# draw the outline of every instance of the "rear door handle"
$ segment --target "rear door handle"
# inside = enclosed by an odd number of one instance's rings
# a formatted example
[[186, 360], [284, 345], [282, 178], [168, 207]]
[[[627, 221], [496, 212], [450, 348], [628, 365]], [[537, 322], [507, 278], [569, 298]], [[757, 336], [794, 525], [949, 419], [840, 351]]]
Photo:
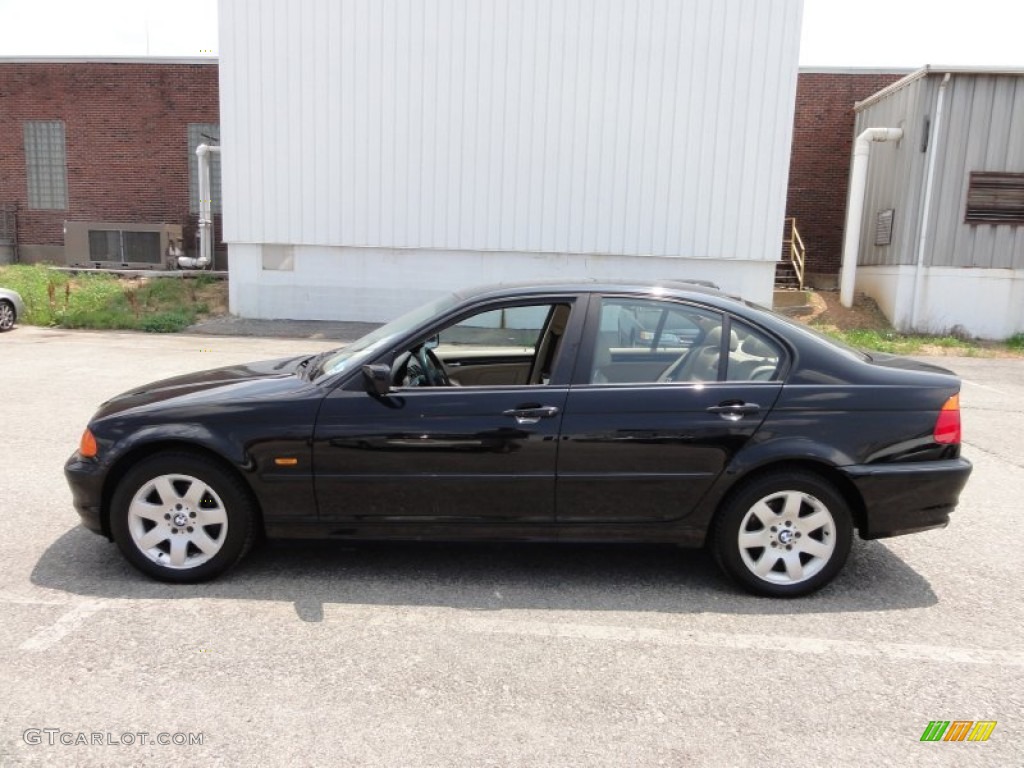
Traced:
[[707, 407], [707, 412], [719, 414], [724, 419], [730, 421], [739, 421], [746, 415], [752, 415], [757, 413], [761, 410], [759, 405], [754, 403], [736, 402], [725, 402], [715, 406]]
[[507, 416], [514, 417], [519, 424], [536, 424], [543, 418], [550, 418], [556, 416], [559, 412], [559, 408], [554, 406], [543, 406], [530, 404], [503, 411], [503, 415]]

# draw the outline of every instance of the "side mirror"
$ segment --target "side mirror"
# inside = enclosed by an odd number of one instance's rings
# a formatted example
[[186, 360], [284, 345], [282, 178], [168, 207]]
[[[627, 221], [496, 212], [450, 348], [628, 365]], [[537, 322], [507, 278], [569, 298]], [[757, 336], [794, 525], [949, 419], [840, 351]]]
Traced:
[[367, 384], [367, 388], [370, 393], [382, 397], [387, 396], [391, 390], [391, 367], [385, 364], [374, 364], [372, 365], [363, 365], [362, 370]]
[[424, 343], [424, 346], [428, 349], [432, 350], [437, 348], [440, 344], [439, 333], [427, 339]]

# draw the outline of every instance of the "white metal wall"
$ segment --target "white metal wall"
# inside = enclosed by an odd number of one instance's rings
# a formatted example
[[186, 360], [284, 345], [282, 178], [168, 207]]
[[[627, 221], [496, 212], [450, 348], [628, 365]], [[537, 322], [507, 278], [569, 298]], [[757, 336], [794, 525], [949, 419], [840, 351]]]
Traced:
[[802, 0], [221, 0], [221, 103], [225, 239], [230, 242], [486, 251], [679, 256], [777, 260], [784, 212], [797, 68]]

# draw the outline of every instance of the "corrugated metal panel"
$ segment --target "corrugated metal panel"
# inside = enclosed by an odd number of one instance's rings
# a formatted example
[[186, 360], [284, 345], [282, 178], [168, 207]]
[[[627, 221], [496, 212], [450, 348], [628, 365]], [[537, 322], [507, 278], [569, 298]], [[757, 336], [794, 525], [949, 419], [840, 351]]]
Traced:
[[[927, 256], [928, 263], [937, 266], [1006, 268], [1024, 268], [1024, 227], [1014, 224], [969, 224], [965, 222], [965, 208], [971, 171], [1024, 172], [1024, 76], [961, 74], [951, 78], [949, 99], [949, 130], [944, 141], [938, 167], [936, 205], [932, 212], [930, 226], [936, 238]], [[937, 86], [940, 77], [934, 74], [930, 79]]]
[[[971, 172], [979, 171], [1024, 173], [1024, 75], [1009, 73], [987, 74], [976, 72], [956, 72], [948, 83], [939, 136], [934, 131], [939, 88], [944, 71], [935, 69], [878, 99], [873, 98], [858, 114], [856, 132], [871, 126], [902, 126], [908, 135], [898, 146], [876, 145], [872, 149], [860, 263], [868, 265], [916, 264], [922, 221], [922, 203], [929, 153], [937, 152], [924, 264], [949, 267], [1024, 268], [1024, 226], [1008, 223], [965, 223], [965, 209]], [[894, 241], [889, 247], [874, 247], [869, 239], [875, 213], [890, 207], [895, 208]], [[921, 129], [926, 117], [932, 126], [927, 152], [920, 152]]]
[[802, 3], [797, 0], [451, 0], [221, 0], [221, 85], [225, 235], [228, 241], [480, 250], [676, 255], [776, 260], [783, 222]]
[[[904, 137], [900, 142], [873, 143], [870, 149], [869, 170], [862, 221], [860, 265], [889, 265], [914, 263], [923, 178], [926, 171], [927, 153], [921, 152], [924, 109], [921, 102], [928, 97], [922, 86], [923, 80], [915, 79], [894, 90], [887, 97], [858, 112], [856, 121], [855, 136], [872, 127], [896, 127], [904, 129]], [[875, 236], [876, 218], [879, 212], [893, 210], [892, 225], [893, 235], [889, 245], [877, 245]]]

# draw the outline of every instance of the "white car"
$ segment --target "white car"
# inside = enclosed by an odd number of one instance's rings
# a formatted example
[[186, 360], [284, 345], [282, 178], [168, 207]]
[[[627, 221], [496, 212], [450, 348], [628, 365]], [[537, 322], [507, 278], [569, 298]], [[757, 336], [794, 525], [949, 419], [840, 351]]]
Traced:
[[0, 332], [11, 330], [17, 321], [25, 312], [25, 305], [20, 295], [16, 292], [12, 290], [4, 288], [0, 288]]

